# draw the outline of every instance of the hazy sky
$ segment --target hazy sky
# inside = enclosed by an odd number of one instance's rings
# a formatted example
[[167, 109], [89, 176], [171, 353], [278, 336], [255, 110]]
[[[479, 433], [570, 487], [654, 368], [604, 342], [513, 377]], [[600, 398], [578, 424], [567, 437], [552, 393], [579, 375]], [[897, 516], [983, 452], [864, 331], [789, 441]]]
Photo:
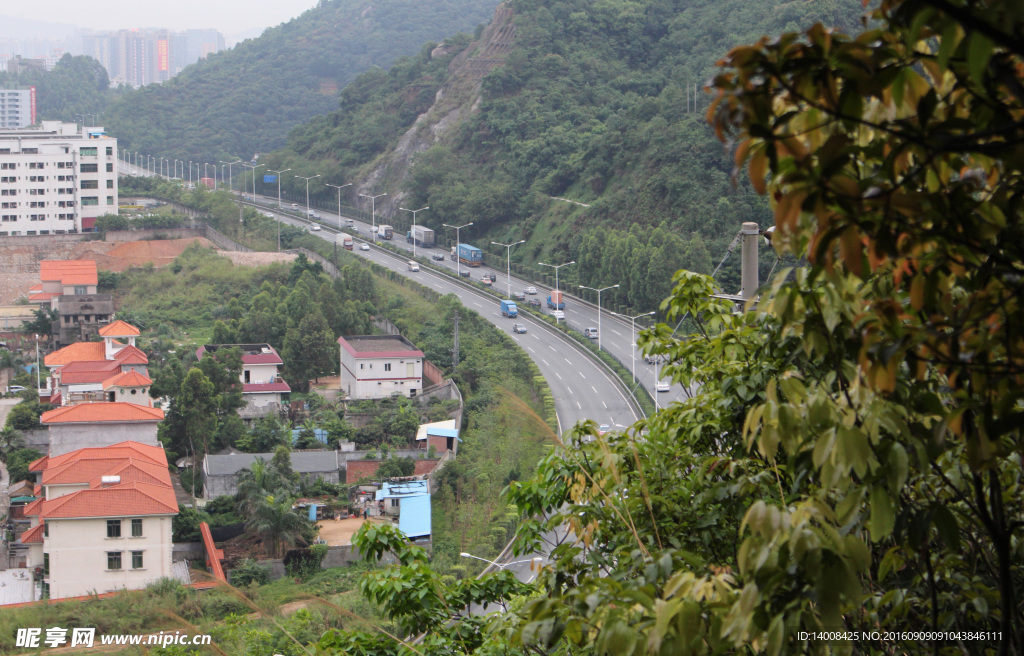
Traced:
[[299, 15], [316, 4], [315, 0], [52, 0], [30, 0], [19, 2], [5, 2], [0, 13], [27, 19], [71, 24], [84, 28], [107, 30], [137, 27], [160, 27], [178, 30], [190, 28], [212, 28], [228, 34], [277, 25]]

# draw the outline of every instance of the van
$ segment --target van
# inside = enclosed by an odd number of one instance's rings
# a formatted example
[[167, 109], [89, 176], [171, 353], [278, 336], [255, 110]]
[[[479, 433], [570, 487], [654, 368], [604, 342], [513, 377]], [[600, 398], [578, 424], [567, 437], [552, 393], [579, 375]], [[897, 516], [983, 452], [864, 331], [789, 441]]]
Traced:
[[354, 219], [348, 218], [346, 220], [345, 218], [345, 223], [346, 227], [354, 227], [355, 224]]
[[418, 263], [414, 261], [409, 261], [408, 264], [408, 270], [412, 272], [417, 272], [421, 269], [420, 268]]
[[297, 210], [299, 209], [299, 207], [298, 203], [292, 203], [291, 205], [292, 209]]
[[591, 339], [598, 339], [598, 329], [593, 327], [589, 327], [584, 330], [585, 336]]

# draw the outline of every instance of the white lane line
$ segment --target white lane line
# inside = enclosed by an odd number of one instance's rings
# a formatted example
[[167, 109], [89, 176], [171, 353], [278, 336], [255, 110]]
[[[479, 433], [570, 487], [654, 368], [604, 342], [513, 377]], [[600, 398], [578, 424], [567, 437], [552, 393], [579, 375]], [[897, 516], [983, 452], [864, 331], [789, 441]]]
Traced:
[[562, 378], [558, 372], [555, 372], [555, 374], [559, 379], [561, 382]]
[[582, 407], [579, 401], [577, 401], [577, 403], [578, 409], [582, 410]]
[[613, 333], [621, 337], [623, 336], [617, 331], [613, 329], [610, 329]]
[[572, 365], [572, 361], [567, 358], [564, 358], [566, 361], [570, 366]]
[[595, 394], [598, 394], [598, 392], [594, 386], [593, 385], [591, 386]]
[[571, 395], [574, 395], [574, 393], [573, 389], [569, 386], [567, 386], [567, 389]]
[[535, 350], [531, 347], [529, 346], [525, 347], [533, 353], [535, 353]]
[[544, 362], [545, 366], [550, 366], [548, 362], [542, 358], [542, 362]]
[[602, 404], [607, 411], [608, 407], [607, 403], [603, 400], [602, 399]]
[[558, 350], [555, 347], [549, 344], [550, 345], [548, 345], [551, 350], [556, 352], [557, 354]]

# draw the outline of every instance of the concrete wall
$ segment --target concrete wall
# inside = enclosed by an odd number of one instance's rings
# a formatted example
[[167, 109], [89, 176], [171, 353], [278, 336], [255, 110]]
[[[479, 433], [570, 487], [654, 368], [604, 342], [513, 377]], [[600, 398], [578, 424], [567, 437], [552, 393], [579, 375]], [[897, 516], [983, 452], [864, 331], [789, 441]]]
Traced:
[[157, 438], [157, 421], [148, 423], [72, 424], [55, 424], [49, 426], [49, 444], [51, 457], [83, 448], [107, 446], [129, 440], [151, 445], [159, 445]]
[[198, 237], [206, 237], [206, 232], [205, 228], [171, 228], [167, 229], [155, 229], [124, 231], [108, 231], [103, 236], [103, 241], [110, 242], [118, 242], [151, 240], [159, 238], [162, 239], [174, 239]]
[[[272, 383], [279, 374], [278, 365], [268, 364], [243, 364], [243, 369], [241, 375], [241, 382], [258, 383]], [[245, 372], [249, 372], [250, 378], [247, 382], [245, 379]]]
[[[210, 499], [223, 495], [235, 495], [237, 491], [237, 474], [207, 476], [204, 470], [203, 475], [203, 498]], [[339, 483], [341, 479], [340, 471], [311, 474], [300, 474], [301, 480], [307, 482], [318, 479], [322, 479], [333, 484]]]

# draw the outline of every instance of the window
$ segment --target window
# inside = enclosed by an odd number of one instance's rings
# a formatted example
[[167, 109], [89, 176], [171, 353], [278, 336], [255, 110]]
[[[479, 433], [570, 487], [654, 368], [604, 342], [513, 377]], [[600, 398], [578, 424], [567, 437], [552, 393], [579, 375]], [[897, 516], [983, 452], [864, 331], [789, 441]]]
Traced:
[[400, 506], [400, 500], [396, 498], [393, 498], [389, 501], [391, 501], [391, 507], [394, 508], [399, 508]]
[[98, 152], [96, 147], [82, 147], [79, 151], [80, 155], [85, 156], [97, 156]]
[[109, 189], [113, 189], [114, 184], [113, 180], [108, 179], [106, 182], [106, 188]]
[[49, 537], [48, 522], [44, 521], [43, 524], [43, 533], [44, 537]]
[[106, 199], [106, 205], [108, 205], [109, 206], [114, 204], [112, 196], [107, 196]]
[[106, 148], [106, 155], [108, 156], [112, 156], [113, 154], [113, 148], [109, 146], [107, 147]]
[[143, 521], [141, 518], [131, 519], [131, 533], [132, 537], [143, 537], [142, 522]]
[[107, 552], [107, 570], [122, 570], [122, 556], [121, 552]]
[[360, 363], [360, 368], [361, 370], [364, 369], [364, 364], [362, 363]]
[[84, 295], [88, 293], [88, 287], [84, 285], [75, 285], [74, 288], [74, 295]]
[[132, 569], [143, 569], [143, 551], [131, 551], [132, 559]]
[[106, 166], [106, 172], [113, 172], [113, 164], [111, 163], [107, 163]]
[[121, 520], [107, 520], [106, 524], [107, 526], [107, 538], [121, 538]]
[[391, 363], [386, 363], [385, 362], [384, 367], [385, 372], [390, 372], [391, 370]]
[[94, 163], [84, 163], [80, 165], [80, 172], [85, 173], [94, 173], [98, 172], [98, 165]]
[[82, 206], [94, 206], [99, 204], [99, 199], [95, 195], [90, 197], [82, 197]]
[[48, 553], [43, 553], [43, 576], [49, 576], [50, 570], [50, 562]]
[[82, 180], [80, 187], [82, 189], [99, 189], [98, 180]]

